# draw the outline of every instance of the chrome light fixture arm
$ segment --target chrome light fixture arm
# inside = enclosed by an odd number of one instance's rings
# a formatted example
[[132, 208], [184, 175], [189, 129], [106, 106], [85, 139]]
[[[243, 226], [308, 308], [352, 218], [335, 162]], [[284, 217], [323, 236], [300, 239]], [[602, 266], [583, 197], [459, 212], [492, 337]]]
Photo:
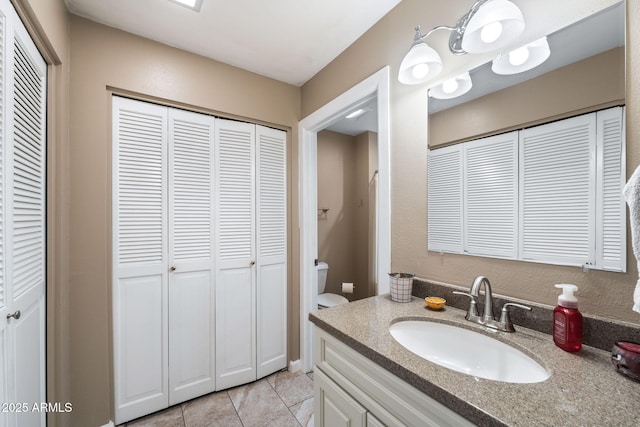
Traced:
[[450, 37], [449, 44], [450, 51], [455, 55], [464, 55], [468, 53], [462, 49], [462, 40], [468, 24], [474, 14], [478, 11], [481, 6], [489, 0], [477, 0], [472, 6], [470, 10], [466, 14], [462, 16], [458, 22], [455, 27], [450, 27], [453, 31]]

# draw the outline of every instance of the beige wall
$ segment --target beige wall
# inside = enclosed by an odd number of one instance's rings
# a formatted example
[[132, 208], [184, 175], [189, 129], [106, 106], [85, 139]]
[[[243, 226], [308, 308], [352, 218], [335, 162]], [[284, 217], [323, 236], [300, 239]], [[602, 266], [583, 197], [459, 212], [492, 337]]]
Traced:
[[[299, 118], [299, 88], [269, 79], [73, 16], [71, 20], [71, 55], [72, 59], [70, 105], [71, 123], [70, 146], [70, 207], [69, 358], [70, 398], [73, 403], [72, 426], [99, 426], [113, 418], [111, 311], [111, 129], [110, 106], [111, 91], [206, 112], [214, 112], [289, 129], [289, 176], [292, 181], [297, 174], [297, 151], [291, 141], [297, 141], [297, 122]], [[296, 262], [289, 262], [289, 298], [291, 308], [299, 305]], [[290, 253], [297, 253], [297, 215], [295, 210], [290, 210]], [[289, 336], [296, 338], [299, 334], [297, 316], [290, 316]], [[289, 196], [291, 209], [297, 207], [297, 193], [291, 190]], [[290, 346], [290, 357], [297, 357], [297, 341]], [[297, 188], [293, 183], [289, 189]]]
[[[356, 282], [355, 258], [357, 245], [355, 229], [356, 221], [355, 193], [356, 189], [356, 151], [355, 138], [351, 136], [324, 130], [318, 133], [317, 142], [317, 163], [318, 179], [317, 183], [318, 199], [318, 209], [330, 209], [325, 213], [318, 213], [318, 255], [320, 260], [328, 263], [329, 267], [325, 292], [341, 294], [341, 282]], [[346, 295], [350, 300], [353, 295]]]
[[370, 217], [375, 208], [371, 210], [370, 193], [375, 192], [370, 182], [376, 167], [371, 152], [376, 153], [377, 135], [371, 132], [365, 132], [355, 137], [325, 130], [318, 133], [317, 141], [318, 199], [318, 209], [329, 208], [326, 213], [318, 213], [318, 255], [320, 260], [328, 263], [329, 269], [325, 292], [341, 294], [341, 282], [353, 282], [355, 286], [354, 294], [344, 294], [351, 301], [374, 295], [372, 263], [373, 255], [372, 223], [374, 218]]
[[522, 83], [496, 92], [429, 116], [429, 147], [451, 142], [461, 141], [516, 129], [587, 112], [613, 105], [624, 103], [625, 92], [624, 75], [625, 67], [624, 48], [616, 48], [553, 71]]
[[[580, 286], [579, 296], [582, 312], [622, 321], [638, 322], [638, 315], [631, 311], [632, 294], [638, 274], [630, 246], [628, 252], [628, 274], [593, 271], [584, 274], [580, 269], [458, 255], [442, 255], [426, 252], [426, 152], [428, 140], [427, 105], [426, 86], [404, 86], [398, 83], [396, 77], [400, 62], [407, 49], [417, 22], [427, 29], [442, 24], [452, 24], [463, 13], [469, 2], [444, 0], [404, 0], [368, 32], [302, 88], [302, 114], [307, 115], [387, 64], [391, 66], [391, 107], [392, 217], [392, 270], [415, 272], [419, 277], [467, 287], [476, 275], [483, 274], [490, 278], [496, 293], [555, 306], [557, 294], [552, 284], [562, 282], [574, 283]], [[628, 37], [626, 58], [627, 140], [627, 164], [629, 176], [640, 162], [640, 80], [636, 78], [640, 70], [640, 59], [634, 54], [640, 47], [640, 4], [628, 0]], [[561, 8], [555, 0], [542, 0], [535, 2], [517, 1], [526, 17], [536, 13], [556, 22], [555, 31], [559, 22], [571, 23], [614, 2], [603, 0], [562, 2]], [[445, 64], [452, 57], [445, 52], [441, 52]]]

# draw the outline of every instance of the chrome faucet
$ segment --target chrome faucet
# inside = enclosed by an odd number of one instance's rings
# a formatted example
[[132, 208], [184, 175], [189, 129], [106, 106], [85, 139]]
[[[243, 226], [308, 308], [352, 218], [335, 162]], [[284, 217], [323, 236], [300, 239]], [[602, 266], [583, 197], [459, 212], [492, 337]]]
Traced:
[[[496, 321], [493, 315], [493, 299], [490, 282], [485, 276], [479, 276], [474, 279], [469, 293], [457, 291], [453, 291], [454, 294], [463, 295], [470, 297], [470, 305], [465, 318], [466, 320], [486, 326], [490, 328], [506, 332], [513, 332], [515, 331], [509, 315], [508, 307], [516, 307], [531, 311], [531, 307], [516, 303], [505, 303], [501, 311], [500, 320]], [[484, 283], [484, 296], [485, 300], [483, 316], [480, 316], [477, 307], [477, 300], [480, 296], [480, 289]]]

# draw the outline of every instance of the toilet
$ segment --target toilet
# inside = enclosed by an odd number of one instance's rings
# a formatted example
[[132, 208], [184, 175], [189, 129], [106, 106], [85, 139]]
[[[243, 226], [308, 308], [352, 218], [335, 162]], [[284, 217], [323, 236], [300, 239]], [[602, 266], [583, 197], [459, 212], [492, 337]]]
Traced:
[[327, 263], [323, 262], [319, 262], [317, 266], [318, 280], [318, 291], [317, 302], [318, 308], [327, 308], [336, 306], [342, 304], [348, 303], [350, 301], [343, 296], [335, 294], [329, 293], [324, 293], [325, 288], [327, 279], [328, 269], [329, 267]]

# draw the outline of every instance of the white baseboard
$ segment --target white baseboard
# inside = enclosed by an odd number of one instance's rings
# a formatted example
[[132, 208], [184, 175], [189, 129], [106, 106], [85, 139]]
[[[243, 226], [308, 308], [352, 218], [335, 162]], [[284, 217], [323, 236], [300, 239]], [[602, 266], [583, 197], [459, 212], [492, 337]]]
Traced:
[[115, 427], [114, 422], [110, 420], [108, 423], [100, 427]]
[[301, 363], [299, 359], [298, 360], [292, 361], [289, 362], [289, 371], [293, 373], [297, 372], [301, 370]]

